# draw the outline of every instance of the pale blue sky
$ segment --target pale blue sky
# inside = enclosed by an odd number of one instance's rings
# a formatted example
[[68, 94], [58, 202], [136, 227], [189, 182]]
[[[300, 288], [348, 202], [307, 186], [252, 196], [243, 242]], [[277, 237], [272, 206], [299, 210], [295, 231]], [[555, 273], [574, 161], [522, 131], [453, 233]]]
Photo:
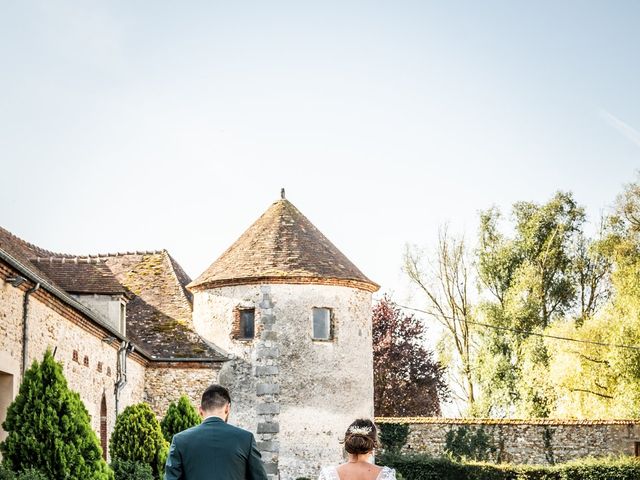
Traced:
[[30, 241], [58, 252], [85, 253], [167, 248], [192, 276], [197, 276], [279, 196], [279, 187], [286, 186], [288, 198], [368, 275], [388, 290], [404, 291], [400, 262], [404, 243], [432, 244], [443, 221], [474, 236], [478, 211], [494, 204], [506, 209], [516, 200], [544, 201], [557, 189], [572, 190], [593, 217], [610, 204], [625, 182], [632, 181], [640, 163], [640, 1], [336, 2], [16, 1], [0, 2], [0, 225]]

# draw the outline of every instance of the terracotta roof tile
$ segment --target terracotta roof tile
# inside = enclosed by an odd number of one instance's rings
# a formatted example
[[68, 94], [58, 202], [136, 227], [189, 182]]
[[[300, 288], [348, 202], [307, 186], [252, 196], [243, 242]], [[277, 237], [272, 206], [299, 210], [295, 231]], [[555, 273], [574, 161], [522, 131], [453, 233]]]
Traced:
[[341, 252], [288, 200], [283, 199], [276, 202], [230, 247], [199, 277], [187, 287], [195, 290], [211, 287], [249, 283], [266, 283], [270, 282], [299, 283], [342, 284], [374, 292], [380, 287], [369, 279]]
[[81, 258], [72, 259], [53, 257], [45, 259], [38, 258], [30, 260], [32, 264], [51, 279], [64, 290], [70, 293], [93, 294], [125, 294], [126, 290], [118, 281], [104, 261], [99, 259]]
[[190, 280], [181, 268], [175, 269], [177, 262], [165, 251], [150, 253], [126, 254], [108, 257], [105, 262], [122, 285], [126, 287], [132, 297], [127, 306], [127, 334], [134, 342], [142, 345], [157, 358], [224, 358], [214, 347], [206, 343], [196, 332], [192, 322], [192, 309], [191, 298], [185, 287]]
[[0, 248], [26, 266], [34, 268], [43, 277], [55, 286], [69, 293], [127, 294], [130, 300], [127, 306], [127, 337], [154, 357], [166, 359], [174, 358], [179, 359], [189, 358], [223, 360], [227, 358], [215, 346], [207, 344], [195, 331], [192, 322], [192, 297], [186, 286], [190, 279], [176, 261], [165, 251], [130, 252], [89, 256], [77, 256], [52, 252], [28, 243], [0, 226]]

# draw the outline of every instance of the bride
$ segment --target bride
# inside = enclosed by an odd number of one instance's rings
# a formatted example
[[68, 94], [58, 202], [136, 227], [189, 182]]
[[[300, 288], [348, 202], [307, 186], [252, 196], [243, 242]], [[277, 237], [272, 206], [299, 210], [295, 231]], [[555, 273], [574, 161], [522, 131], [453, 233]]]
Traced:
[[351, 424], [345, 433], [344, 447], [348, 455], [348, 461], [340, 465], [323, 468], [318, 480], [396, 480], [395, 470], [385, 467], [379, 467], [372, 463], [373, 451], [378, 447], [379, 443], [377, 428], [371, 420], [365, 419], [358, 419]]

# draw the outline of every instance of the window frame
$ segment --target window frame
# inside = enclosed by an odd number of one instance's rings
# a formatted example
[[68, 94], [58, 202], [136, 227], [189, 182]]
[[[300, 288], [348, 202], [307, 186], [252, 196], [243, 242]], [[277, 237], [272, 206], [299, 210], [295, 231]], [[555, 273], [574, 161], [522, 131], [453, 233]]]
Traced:
[[[311, 310], [311, 338], [313, 342], [331, 342], [335, 341], [336, 337], [335, 325], [334, 312], [333, 308], [324, 306], [322, 307], [314, 306]], [[318, 337], [315, 336], [314, 319], [314, 314], [315, 310], [328, 310], [328, 338]]]
[[[257, 333], [256, 311], [256, 307], [241, 307], [239, 306], [234, 309], [234, 327], [232, 333], [232, 338], [237, 341], [248, 342], [255, 340]], [[248, 337], [244, 336], [246, 329], [241, 328], [243, 327], [242, 321], [244, 312], [253, 312], [253, 337]]]

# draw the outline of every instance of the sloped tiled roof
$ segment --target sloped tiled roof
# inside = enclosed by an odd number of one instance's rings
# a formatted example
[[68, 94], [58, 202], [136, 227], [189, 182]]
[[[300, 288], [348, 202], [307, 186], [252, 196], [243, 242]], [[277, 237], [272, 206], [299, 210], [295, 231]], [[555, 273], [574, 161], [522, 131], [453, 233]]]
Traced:
[[192, 307], [191, 298], [185, 287], [190, 280], [166, 250], [150, 253], [119, 254], [107, 257], [105, 262], [121, 284], [126, 287], [132, 297], [127, 306], [127, 334], [133, 341], [145, 346], [157, 358], [191, 358], [206, 357], [223, 358], [216, 349], [205, 342], [196, 332], [192, 322]]
[[26, 242], [0, 226], [0, 248], [24, 265], [33, 268], [51, 284], [68, 293], [126, 294], [130, 299], [127, 305], [127, 337], [136, 345], [156, 359], [196, 359], [220, 361], [227, 358], [215, 346], [207, 344], [195, 331], [192, 322], [192, 297], [186, 286], [190, 279], [180, 266], [166, 251], [120, 253], [90, 256], [76, 256], [51, 252]]
[[342, 253], [288, 200], [283, 199], [276, 202], [230, 247], [201, 275], [188, 286], [194, 290], [220, 286], [253, 283], [312, 283], [345, 285], [369, 291], [375, 291], [380, 287], [369, 279]]
[[120, 284], [104, 261], [86, 257], [69, 259], [65, 257], [50, 257], [45, 259], [39, 257], [35, 259], [31, 259], [31, 263], [51, 279], [64, 290], [70, 293], [91, 294], [126, 294], [126, 289]]

